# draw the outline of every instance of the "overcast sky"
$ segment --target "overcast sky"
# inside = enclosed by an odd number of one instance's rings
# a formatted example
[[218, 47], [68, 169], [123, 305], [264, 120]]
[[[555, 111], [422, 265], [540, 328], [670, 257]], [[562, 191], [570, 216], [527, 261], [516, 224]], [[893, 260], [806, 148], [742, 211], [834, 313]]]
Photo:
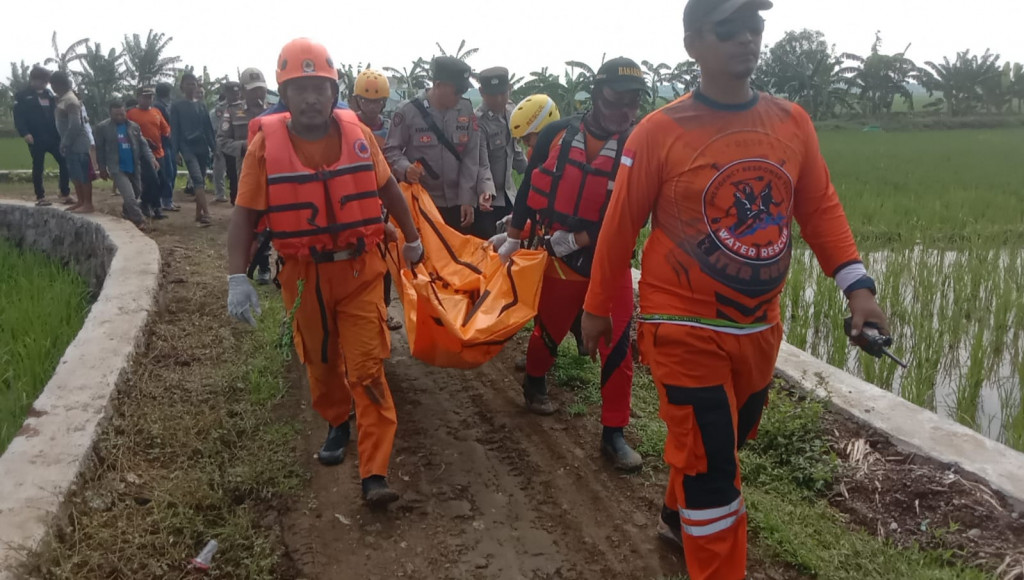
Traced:
[[[546, 65], [560, 72], [565, 60], [582, 60], [597, 66], [603, 53], [672, 64], [686, 58], [682, 45], [683, 0], [594, 0], [590, 2], [542, 1], [469, 2], [414, 0], [275, 0], [223, 1], [163, 0], [146, 10], [144, 1], [104, 0], [50, 0], [44, 3], [4, 1], [4, 31], [0, 35], [0, 78], [7, 79], [10, 61], [38, 62], [51, 55], [50, 36], [56, 29], [61, 48], [84, 36], [109, 48], [120, 44], [125, 33], [145, 33], [151, 28], [174, 37], [168, 51], [200, 69], [205, 63], [215, 77], [252, 66], [263, 69], [273, 87], [273, 67], [280, 47], [290, 39], [305, 35], [326, 44], [336, 62], [403, 68], [417, 56], [429, 57], [437, 53], [435, 42], [452, 52], [462, 39], [481, 51], [468, 61], [476, 70], [501, 64], [522, 75]], [[979, 53], [990, 47], [1005, 60], [1024, 61], [1024, 37], [1019, 30], [1024, 8], [1018, 0], [989, 0], [973, 3], [933, 0], [776, 0], [776, 8], [766, 13], [765, 44], [775, 43], [788, 29], [820, 29], [839, 52], [868, 53], [875, 30], [881, 30], [886, 52], [896, 52], [913, 43], [908, 56], [919, 63], [954, 56], [957, 50], [968, 49]], [[175, 17], [162, 22], [156, 18], [164, 14]]]

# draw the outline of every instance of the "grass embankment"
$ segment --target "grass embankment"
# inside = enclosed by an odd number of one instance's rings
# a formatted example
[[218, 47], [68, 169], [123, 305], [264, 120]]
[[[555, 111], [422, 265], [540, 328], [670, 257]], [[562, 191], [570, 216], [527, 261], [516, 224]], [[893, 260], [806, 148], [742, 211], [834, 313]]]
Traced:
[[[776, 388], [765, 413], [757, 438], [741, 451], [745, 498], [748, 505], [752, 555], [764, 561], [782, 562], [809, 576], [824, 579], [988, 579], [987, 574], [956, 562], [949, 553], [928, 552], [915, 548], [900, 548], [846, 524], [841, 514], [827, 504], [827, 496], [840, 466], [823, 433], [822, 421], [823, 403], [810, 400], [799, 400], [789, 392]], [[632, 419], [630, 429], [639, 441], [637, 449], [647, 458], [655, 458], [652, 476], [663, 483], [665, 476], [661, 456], [667, 431], [665, 425], [658, 417], [658, 395], [648, 370], [638, 365], [633, 384], [633, 410], [639, 417]], [[553, 376], [559, 386], [575, 392], [575, 402], [566, 409], [570, 417], [597, 411], [600, 404], [599, 365], [577, 355], [574, 341], [570, 337], [560, 348]]]
[[[15, 137], [0, 138], [0, 170], [27, 170], [32, 168], [31, 157], [27, 145], [23, 139]], [[58, 168], [56, 163], [50, 155], [46, 155], [45, 168], [48, 170], [56, 171]]]
[[[189, 575], [188, 563], [211, 538], [220, 542], [212, 573], [221, 578], [272, 579], [287, 573], [273, 514], [266, 508], [301, 486], [302, 478], [294, 451], [295, 427], [273, 416], [273, 406], [287, 390], [286, 361], [291, 345], [281, 338], [282, 307], [276, 292], [262, 292], [263, 314], [255, 331], [248, 332], [227, 321], [219, 298], [193, 312], [187, 307], [159, 314], [147, 351], [134, 360], [134, 380], [122, 391], [118, 413], [103, 432], [96, 448], [97, 466], [86, 475], [85, 493], [72, 496], [69, 523], [55, 531], [56, 541], [32, 560], [31, 573], [48, 578], [175, 578]], [[174, 284], [170, 302], [214, 291], [205, 285], [188, 291], [183, 284]], [[152, 361], [166, 361], [153, 367]]]
[[79, 276], [40, 253], [22, 251], [6, 240], [0, 238], [0, 455], [4, 451], [22, 425], [28, 410], [51, 377], [61, 357], [82, 326], [88, 309], [88, 286]]

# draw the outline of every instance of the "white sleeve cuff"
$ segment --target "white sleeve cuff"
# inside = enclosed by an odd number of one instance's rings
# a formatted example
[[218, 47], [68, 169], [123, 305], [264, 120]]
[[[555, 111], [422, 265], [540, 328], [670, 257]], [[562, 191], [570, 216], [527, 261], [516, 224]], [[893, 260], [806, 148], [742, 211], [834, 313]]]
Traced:
[[853, 283], [867, 275], [866, 267], [861, 262], [857, 262], [848, 265], [837, 272], [834, 278], [837, 285], [843, 292]]

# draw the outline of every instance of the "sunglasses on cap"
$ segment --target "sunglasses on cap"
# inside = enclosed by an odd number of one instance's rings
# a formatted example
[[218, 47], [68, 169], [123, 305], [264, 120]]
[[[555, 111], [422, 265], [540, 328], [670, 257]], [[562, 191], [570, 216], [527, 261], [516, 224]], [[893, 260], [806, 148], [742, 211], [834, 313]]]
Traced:
[[714, 23], [710, 28], [719, 42], [728, 42], [733, 40], [743, 32], [747, 32], [753, 37], [758, 37], [763, 34], [765, 27], [765, 19], [757, 13], [753, 12], [745, 14], [730, 17]]

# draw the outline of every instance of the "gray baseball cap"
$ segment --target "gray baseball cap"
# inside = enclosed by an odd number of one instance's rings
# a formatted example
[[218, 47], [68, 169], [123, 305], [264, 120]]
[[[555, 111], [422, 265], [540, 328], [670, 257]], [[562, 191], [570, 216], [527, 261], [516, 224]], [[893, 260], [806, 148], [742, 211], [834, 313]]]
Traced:
[[697, 31], [703, 24], [717, 22], [726, 18], [742, 7], [752, 5], [758, 10], [770, 10], [774, 3], [770, 0], [689, 0], [685, 7], [683, 19], [685, 33]]

